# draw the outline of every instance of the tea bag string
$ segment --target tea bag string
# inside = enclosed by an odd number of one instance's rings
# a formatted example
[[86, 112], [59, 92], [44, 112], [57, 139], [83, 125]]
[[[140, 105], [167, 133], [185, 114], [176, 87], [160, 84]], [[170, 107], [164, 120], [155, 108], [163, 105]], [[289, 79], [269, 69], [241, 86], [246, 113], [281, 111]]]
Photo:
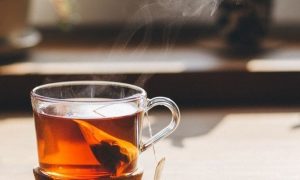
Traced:
[[[153, 137], [153, 133], [150, 121], [148, 114], [148, 112], [146, 112], [145, 115], [146, 115], [146, 119], [148, 126], [149, 134], [151, 139]], [[154, 143], [152, 143], [152, 148], [154, 156], [155, 162], [158, 163], [156, 152]]]
[[[154, 180], [160, 180], [161, 178], [162, 172], [164, 167], [165, 161], [165, 157], [164, 157], [158, 161], [158, 160], [155, 148], [154, 143], [152, 143], [152, 148], [153, 152], [156, 165], [154, 175]], [[146, 116], [148, 127], [150, 138], [154, 137], [153, 136], [153, 134], [150, 121], [148, 114], [148, 112], [146, 112]]]

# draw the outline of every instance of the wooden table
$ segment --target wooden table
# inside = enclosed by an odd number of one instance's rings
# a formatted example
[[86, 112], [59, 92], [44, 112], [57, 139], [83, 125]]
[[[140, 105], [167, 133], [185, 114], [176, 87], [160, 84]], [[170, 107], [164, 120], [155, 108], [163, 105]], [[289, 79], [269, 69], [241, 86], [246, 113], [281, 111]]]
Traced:
[[[247, 179], [264, 180], [268, 179], [277, 180], [283, 180], [300, 179], [300, 107], [286, 108], [255, 108], [196, 108], [182, 109], [182, 122], [176, 133], [156, 145], [156, 150], [159, 158], [165, 155], [167, 160], [163, 176], [163, 179], [174, 180], [198, 180], [202, 179], [209, 180], [234, 180]], [[0, 180], [28, 180], [33, 179], [32, 168], [37, 166], [37, 157], [34, 126], [33, 120], [30, 113], [1, 113], [0, 118]], [[152, 179], [153, 165], [155, 161], [151, 149], [143, 154], [141, 158], [145, 171], [145, 180]], [[168, 122], [169, 114], [166, 112], [151, 112], [150, 122], [152, 121], [154, 131], [157, 130]], [[148, 130], [144, 132], [146, 138]]]

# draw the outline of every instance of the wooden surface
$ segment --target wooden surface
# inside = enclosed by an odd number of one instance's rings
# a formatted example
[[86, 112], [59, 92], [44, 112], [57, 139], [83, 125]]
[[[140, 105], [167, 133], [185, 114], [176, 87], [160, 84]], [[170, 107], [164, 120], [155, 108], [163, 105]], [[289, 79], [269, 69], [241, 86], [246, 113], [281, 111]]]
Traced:
[[[174, 134], [156, 145], [156, 150], [159, 158], [165, 155], [166, 159], [166, 164], [163, 176], [165, 180], [180, 180], [184, 179], [195, 180], [203, 179], [208, 180], [238, 180], [242, 179], [247, 180], [264, 180], [268, 179], [277, 180], [300, 180], [300, 107], [270, 108], [260, 108], [204, 108], [182, 109], [182, 123]], [[31, 114], [21, 113], [1, 113], [0, 118], [0, 180], [33, 180], [32, 168], [37, 166], [37, 155], [33, 121]], [[141, 160], [145, 170], [145, 180], [152, 180], [154, 158], [151, 149], [142, 154]], [[166, 112], [151, 112], [150, 120], [153, 124], [153, 129], [156, 130], [168, 122], [169, 114]], [[147, 131], [144, 131], [145, 138], [147, 138]]]

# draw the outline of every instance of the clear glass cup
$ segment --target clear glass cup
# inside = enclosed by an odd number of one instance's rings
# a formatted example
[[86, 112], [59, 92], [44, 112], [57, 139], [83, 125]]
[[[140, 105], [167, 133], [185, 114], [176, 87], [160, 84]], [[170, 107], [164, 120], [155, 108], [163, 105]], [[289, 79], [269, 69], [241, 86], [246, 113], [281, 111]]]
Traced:
[[[147, 99], [147, 95], [144, 89], [133, 85], [115, 82], [97, 81], [72, 81], [70, 82], [64, 82], [48, 84], [34, 88], [31, 93], [31, 98], [36, 130], [39, 164], [39, 170], [44, 174], [50, 177], [56, 178], [77, 179], [89, 179], [105, 177], [119, 177], [129, 175], [137, 171], [138, 165], [139, 154], [147, 149], [154, 143], [171, 134], [178, 126], [180, 119], [180, 113], [176, 104], [170, 99], [163, 97], [156, 97], [152, 99]], [[172, 117], [171, 122], [167, 126], [145, 142], [141, 141], [143, 118], [146, 112], [158, 105], [166, 106], [172, 112]]]

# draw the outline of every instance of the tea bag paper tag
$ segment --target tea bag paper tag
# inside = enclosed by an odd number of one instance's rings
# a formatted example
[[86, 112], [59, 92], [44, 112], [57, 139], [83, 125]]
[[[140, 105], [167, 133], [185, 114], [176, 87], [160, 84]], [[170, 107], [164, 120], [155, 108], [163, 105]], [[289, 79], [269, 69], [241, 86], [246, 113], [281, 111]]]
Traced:
[[163, 157], [157, 164], [155, 169], [154, 180], [160, 180], [161, 179], [161, 175], [165, 164], [165, 157]]

